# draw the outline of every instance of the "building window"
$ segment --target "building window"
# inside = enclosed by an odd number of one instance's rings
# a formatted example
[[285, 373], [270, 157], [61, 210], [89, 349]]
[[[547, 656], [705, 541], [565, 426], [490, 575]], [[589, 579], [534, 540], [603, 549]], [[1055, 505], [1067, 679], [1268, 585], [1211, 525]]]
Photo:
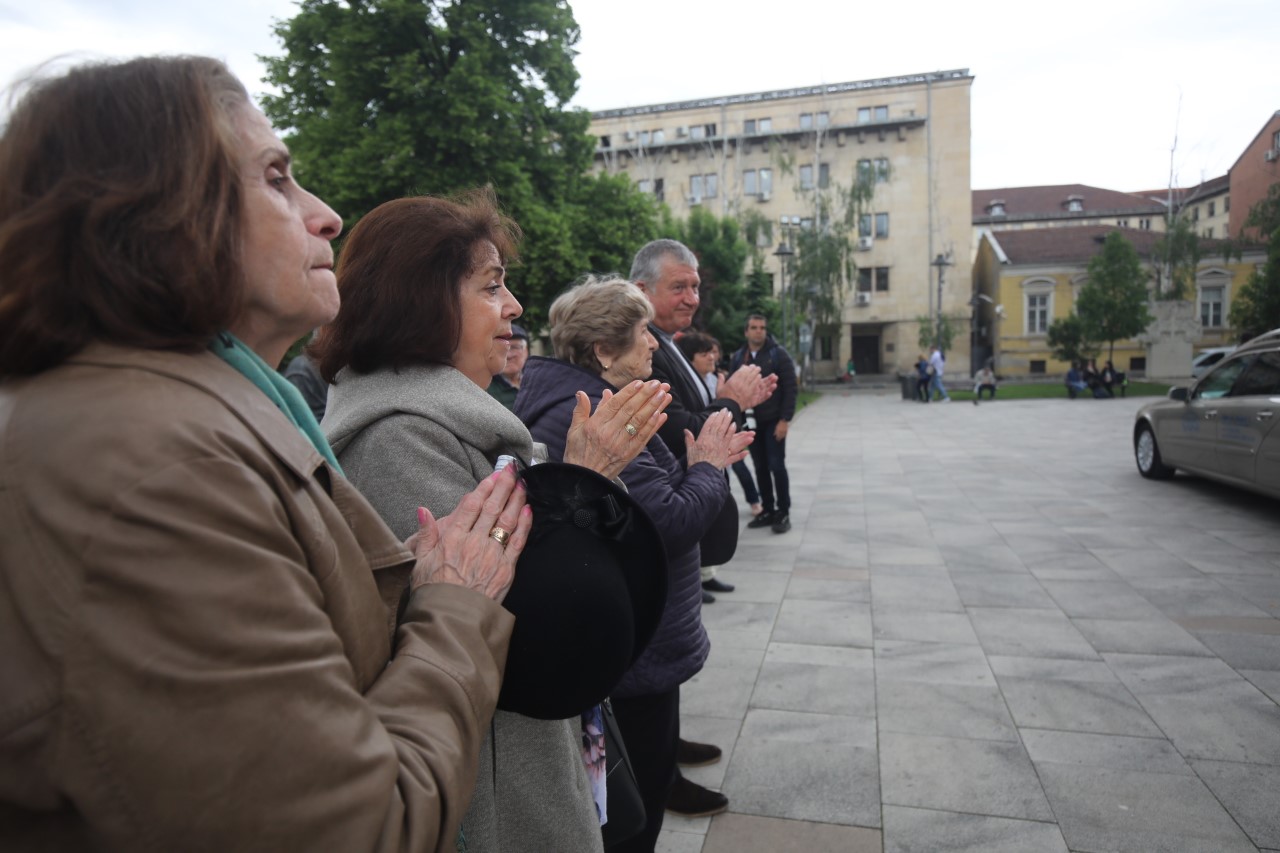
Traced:
[[868, 183], [872, 180], [873, 174], [873, 168], [871, 159], [862, 159], [857, 162], [857, 179], [859, 183]]
[[1200, 317], [1202, 326], [1209, 328], [1217, 328], [1223, 326], [1223, 287], [1209, 287], [1200, 289]]
[[876, 179], [876, 183], [883, 183], [888, 181], [889, 177], [889, 163], [887, 158], [876, 158], [874, 162]]
[[648, 146], [650, 143], [651, 135], [650, 131], [646, 130], [644, 131], [640, 131], [639, 136], [639, 142], [641, 146]]
[[1084, 209], [1083, 202], [1083, 198], [1079, 196], [1070, 196], [1066, 201], [1065, 206], [1067, 211], [1072, 212], [1082, 212]]
[[1140, 357], [1131, 357], [1129, 363], [1129, 371], [1134, 372], [1145, 373], [1146, 369], [1146, 360], [1144, 355]]
[[1042, 335], [1047, 333], [1049, 308], [1049, 294], [1045, 293], [1026, 295], [1026, 333], [1032, 335]]
[[1214, 236], [1214, 229], [1212, 226], [1205, 229], [1203, 236], [1207, 239], [1212, 239]]
[[641, 180], [637, 182], [637, 189], [643, 193], [653, 193], [653, 182], [650, 180]]
[[987, 205], [987, 211], [988, 215], [997, 216], [1002, 216], [1006, 215], [1006, 211], [1005, 202], [1001, 200], [994, 200]]
[[755, 169], [743, 171], [743, 190], [745, 195], [750, 196], [758, 195], [759, 191], [757, 179], [757, 173]]
[[1031, 374], [1046, 374], [1046, 360], [1030, 360], [1028, 364], [1029, 372]]
[[1198, 222], [1200, 217], [1200, 209], [1198, 205], [1192, 208], [1192, 222]]
[[863, 293], [870, 293], [873, 288], [873, 270], [870, 268], [858, 268], [858, 274], [857, 291]]
[[760, 193], [764, 195], [771, 195], [772, 191], [772, 170], [767, 168], [763, 168], [759, 170], [759, 183]]
[[872, 218], [871, 214], [862, 214], [859, 216], [858, 229], [859, 237], [870, 237], [872, 234]]
[[608, 135], [603, 135], [599, 137], [600, 143], [600, 147], [605, 148], [611, 147], [611, 137]]
[[704, 139], [706, 135], [704, 127], [696, 125], [689, 128], [689, 132], [691, 140], [699, 140]]
[[1272, 140], [1272, 148], [1275, 149], [1280, 150], [1280, 131], [1276, 131], [1273, 135]]
[[760, 133], [765, 133], [771, 132], [772, 127], [771, 122], [771, 118], [761, 118], [757, 120], [757, 127]]
[[1207, 213], [1208, 217], [1213, 217], [1216, 213], [1216, 202], [1212, 201], [1208, 201], [1208, 211]]
[[888, 267], [879, 267], [875, 269], [875, 290], [878, 292], [887, 292], [889, 289], [890, 275], [890, 271]]
[[819, 188], [825, 189], [829, 187], [830, 179], [830, 173], [829, 164], [825, 163], [820, 163], [818, 181]]
[[878, 238], [887, 238], [889, 235], [889, 213], [875, 213], [875, 236]]
[[858, 108], [857, 113], [857, 123], [862, 124], [871, 123], [871, 108]]
[[691, 203], [699, 203], [704, 196], [704, 180], [702, 175], [693, 175], [690, 179], [690, 189]]
[[1223, 209], [1224, 213], [1229, 213], [1230, 209], [1230, 197], [1228, 196], [1223, 198]]
[[803, 165], [799, 167], [799, 185], [802, 190], [807, 190], [812, 189], [814, 185], [813, 176], [813, 169], [812, 165]]
[[718, 193], [718, 175], [713, 173], [704, 176], [705, 198], [716, 198]]
[[800, 222], [800, 226], [802, 230], [812, 230], [814, 223], [814, 219], [811, 217], [803, 217]]
[[877, 121], [888, 121], [888, 109], [887, 105], [883, 105], [874, 107], [874, 119]]
[[655, 196], [658, 201], [664, 201], [664, 179], [658, 177], [654, 182], [654, 192]]
[[829, 113], [824, 111], [817, 113], [817, 119], [816, 124], [819, 129], [826, 129], [829, 125]]
[[743, 130], [744, 134], [752, 134], [756, 133], [756, 119], [746, 119], [744, 121]]
[[813, 115], [810, 113], [801, 113], [799, 119], [799, 126], [801, 130], [810, 130], [813, 126]]
[[1118, 227], [1125, 228], [1129, 227], [1129, 219], [1118, 219], [1116, 223]]
[[1139, 228], [1145, 230], [1151, 230], [1151, 218], [1140, 218], [1139, 221]]
[[817, 337], [818, 347], [818, 352], [816, 359], [820, 361], [831, 361], [833, 358], [833, 338], [829, 335], [825, 335]]

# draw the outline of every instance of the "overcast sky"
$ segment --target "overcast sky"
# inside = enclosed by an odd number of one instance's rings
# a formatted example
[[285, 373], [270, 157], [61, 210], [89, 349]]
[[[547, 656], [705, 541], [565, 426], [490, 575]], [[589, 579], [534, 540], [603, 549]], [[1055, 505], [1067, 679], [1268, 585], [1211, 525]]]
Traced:
[[[975, 189], [1074, 183], [1128, 191], [1166, 187], [1176, 130], [1175, 185], [1187, 186], [1224, 174], [1280, 105], [1274, 42], [1280, 33], [1280, 5], [1273, 0], [1121, 0], [1081, 0], [1053, 6], [1025, 1], [843, 3], [739, 1], [734, 4], [671, 0], [626, 4], [611, 0], [577, 0], [571, 3], [582, 31], [577, 65], [582, 78], [575, 106], [602, 109], [967, 67], [974, 78], [972, 93], [972, 185]], [[270, 24], [296, 12], [294, 0], [0, 0], [0, 85], [7, 86], [22, 70], [63, 53], [92, 57], [164, 53], [202, 53], [225, 58], [253, 93], [266, 89], [255, 55], [280, 52]]]

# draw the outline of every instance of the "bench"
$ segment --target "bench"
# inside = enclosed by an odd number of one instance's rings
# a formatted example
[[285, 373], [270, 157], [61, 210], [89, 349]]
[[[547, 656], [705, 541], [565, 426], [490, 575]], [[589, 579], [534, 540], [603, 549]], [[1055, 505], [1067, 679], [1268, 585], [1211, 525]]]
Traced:
[[[1127, 377], [1126, 373], [1119, 371], [1114, 371], [1115, 380], [1111, 387], [1113, 392], [1111, 396], [1115, 396], [1115, 391], [1119, 390], [1119, 396], [1123, 398], [1127, 396]], [[1080, 395], [1080, 391], [1070, 386], [1066, 386], [1069, 399], [1075, 399]], [[1088, 397], [1095, 397], [1091, 388]]]

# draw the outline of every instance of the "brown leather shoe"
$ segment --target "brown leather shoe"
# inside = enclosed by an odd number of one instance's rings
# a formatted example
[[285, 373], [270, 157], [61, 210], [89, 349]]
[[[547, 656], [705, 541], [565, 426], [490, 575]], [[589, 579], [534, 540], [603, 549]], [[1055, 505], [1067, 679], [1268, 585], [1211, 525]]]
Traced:
[[677, 763], [684, 766], [694, 767], [711, 765], [719, 761], [722, 756], [722, 750], [715, 745], [699, 743], [680, 739], [678, 743], [676, 757]]
[[707, 817], [725, 812], [728, 808], [728, 800], [723, 794], [696, 784], [680, 776], [672, 787], [666, 803], [666, 810], [685, 817]]

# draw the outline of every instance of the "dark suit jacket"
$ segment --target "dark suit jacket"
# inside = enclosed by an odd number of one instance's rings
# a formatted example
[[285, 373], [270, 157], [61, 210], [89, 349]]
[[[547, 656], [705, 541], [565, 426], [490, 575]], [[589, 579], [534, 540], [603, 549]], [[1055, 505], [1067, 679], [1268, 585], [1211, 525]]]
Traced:
[[650, 331], [659, 341], [659, 348], [654, 352], [652, 378], [668, 383], [671, 387], [672, 400], [665, 411], [669, 417], [659, 432], [659, 436], [678, 459], [683, 459], [686, 453], [684, 430], [689, 429], [696, 438], [702, 425], [711, 414], [725, 408], [730, 410], [739, 428], [743, 426], [743, 415], [737, 403], [723, 398], [713, 399], [710, 405], [705, 405], [690, 373], [682, 364], [675, 362], [675, 358], [685, 359], [682, 353], [669, 351], [662, 343], [659, 331], [651, 324]]

